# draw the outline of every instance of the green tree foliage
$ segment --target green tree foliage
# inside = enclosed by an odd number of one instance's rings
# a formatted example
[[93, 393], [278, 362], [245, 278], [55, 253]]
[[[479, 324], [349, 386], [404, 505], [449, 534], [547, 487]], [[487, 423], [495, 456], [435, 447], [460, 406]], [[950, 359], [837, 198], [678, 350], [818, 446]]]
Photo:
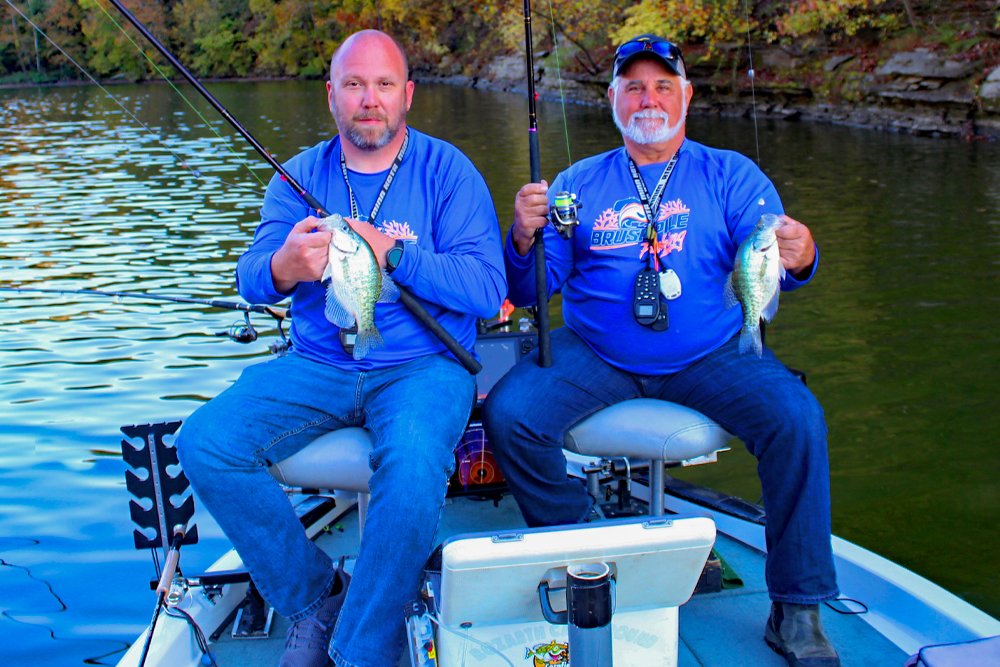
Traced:
[[780, 38], [796, 38], [813, 34], [822, 33], [830, 37], [835, 41], [843, 36], [854, 36], [860, 29], [873, 28], [881, 30], [893, 29], [899, 26], [901, 17], [893, 11], [892, 4], [884, 0], [811, 0], [801, 3], [789, 3], [788, 10], [776, 19], [777, 34]]
[[178, 58], [200, 74], [213, 77], [246, 76], [252, 72], [255, 57], [243, 28], [251, 19], [249, 4], [239, 0], [180, 0], [173, 8], [173, 42], [176, 46]]
[[[675, 2], [665, 2], [661, 0], [643, 0], [626, 11], [626, 21], [611, 35], [614, 41], [619, 44], [634, 36], [645, 33], [659, 34], [679, 44], [706, 45], [706, 55], [715, 55], [717, 45], [741, 41], [747, 33], [746, 12], [743, 0], [679, 0]], [[786, 3], [790, 5], [808, 3]]]
[[[414, 72], [476, 75], [497, 56], [523, 54], [523, 3], [500, 0], [461, 1], [457, 0], [122, 0], [197, 76], [324, 77], [331, 54], [346, 36], [359, 29], [381, 27], [405, 44]], [[536, 53], [543, 57], [557, 45], [562, 67], [578, 76], [602, 78], [609, 73], [614, 45], [643, 32], [660, 34], [682, 45], [690, 64], [713, 59], [717, 66], [749, 39], [756, 44], [773, 43], [794, 47], [801, 43], [837, 45], [863, 33], [885, 42], [909, 29], [916, 43], [927, 43], [935, 35], [955, 34], [956, 45], [977, 37], [962, 26], [962, 16], [984, 14], [987, 29], [1000, 21], [994, 0], [958, 0], [944, 4], [923, 0], [604, 0], [535, 0], [533, 30]], [[106, 0], [9, 0], [94, 77], [138, 79], [161, 76], [145, 57], [162, 62], [152, 48], [128, 26]], [[9, 7], [0, 22], [0, 77], [9, 80], [40, 80], [78, 76], [68, 60]]]
[[[42, 0], [30, 0], [17, 7], [27, 20], [8, 6], [9, 13], [0, 24], [0, 74], [12, 74], [14, 79], [41, 81], [63, 77], [73, 77], [77, 72], [72, 64], [49, 40], [53, 41], [74, 60], [83, 60], [85, 53], [79, 29], [80, 13], [78, 5], [74, 3], [63, 5]], [[31, 24], [38, 26], [49, 39], [34, 29]]]
[[618, 41], [614, 29], [621, 26], [634, 2], [623, 0], [610, 0], [603, 2], [592, 2], [588, 0], [552, 0], [547, 3], [539, 3], [539, 26], [555, 27], [557, 42], [562, 49], [564, 40], [573, 46], [572, 57], [577, 68], [589, 75], [598, 76], [611, 67], [615, 45]]
[[[151, 62], [159, 62], [154, 48], [150, 45], [116, 13], [114, 9], [101, 0], [78, 0], [82, 11], [81, 29], [86, 45], [87, 68], [95, 77], [110, 77], [121, 76], [129, 80], [134, 81], [158, 75]], [[166, 31], [166, 15], [164, 5], [158, 2], [142, 2], [129, 9], [155, 35], [164, 35]]]

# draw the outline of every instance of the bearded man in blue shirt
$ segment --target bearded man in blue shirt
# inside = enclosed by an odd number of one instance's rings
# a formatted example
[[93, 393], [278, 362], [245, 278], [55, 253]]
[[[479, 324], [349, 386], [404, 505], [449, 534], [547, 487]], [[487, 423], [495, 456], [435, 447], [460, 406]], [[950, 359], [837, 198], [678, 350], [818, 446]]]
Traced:
[[[325, 317], [326, 290], [322, 283], [332, 235], [288, 183], [276, 176], [269, 182], [253, 243], [237, 264], [239, 294], [250, 303], [274, 303], [291, 296], [293, 349], [287, 355], [247, 368], [235, 384], [195, 412], [185, 423], [177, 443], [181, 463], [200, 499], [235, 546], [263, 597], [292, 623], [280, 665], [290, 667], [380, 667], [397, 664], [404, 645], [403, 605], [416, 597], [455, 460], [453, 451], [465, 428], [474, 398], [474, 379], [400, 302], [377, 304], [373, 319], [384, 343], [356, 359], [341, 343], [341, 331]], [[493, 203], [482, 176], [456, 147], [406, 126], [414, 89], [402, 47], [385, 33], [368, 29], [350, 36], [332, 56], [327, 100], [340, 134], [306, 150], [285, 164], [290, 174], [328, 210], [341, 213], [397, 284], [406, 287], [466, 350], [474, 348], [476, 318], [495, 315], [506, 290], [499, 227]], [[284, 493], [267, 467], [292, 455], [322, 434], [352, 426], [364, 426], [372, 437], [370, 500], [359, 554], [348, 589], [328, 556], [308, 540]]]
[[[838, 594], [831, 547], [827, 431], [822, 409], [810, 391], [765, 348], [760, 356], [739, 352], [740, 308], [726, 308], [723, 293], [738, 248], [764, 213], [783, 215], [783, 206], [773, 185], [752, 161], [739, 154], [702, 145], [685, 138], [685, 119], [692, 93], [680, 49], [660, 37], [645, 34], [618, 47], [608, 97], [625, 146], [582, 160], [558, 175], [550, 188], [544, 183], [526, 185], [516, 194], [513, 224], [504, 247], [510, 299], [517, 306], [535, 305], [534, 232], [544, 227], [548, 292], [562, 291], [564, 327], [552, 332], [553, 364], [543, 369], [526, 357], [492, 389], [485, 407], [485, 423], [491, 445], [529, 526], [543, 526], [586, 521], [593, 501], [579, 481], [567, 478], [562, 445], [566, 431], [600, 409], [635, 397], [659, 398], [696, 409], [741, 439], [756, 458], [766, 513], [766, 578], [773, 607], [764, 632], [767, 643], [792, 665], [839, 666], [839, 658], [822, 631], [817, 604]], [[795, 289], [812, 279], [818, 264], [818, 252], [808, 227], [786, 216], [776, 235], [783, 269], [782, 289]], [[558, 192], [574, 193], [585, 207], [571, 239], [562, 238], [547, 221]], [[644, 316], [632, 301], [638, 274], [655, 269], [667, 318]]]

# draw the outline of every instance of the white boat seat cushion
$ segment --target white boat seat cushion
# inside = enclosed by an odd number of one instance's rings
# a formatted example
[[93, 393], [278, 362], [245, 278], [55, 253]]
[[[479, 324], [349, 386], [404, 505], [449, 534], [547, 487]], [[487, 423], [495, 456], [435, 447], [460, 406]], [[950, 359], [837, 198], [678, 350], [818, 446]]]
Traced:
[[369, 464], [371, 449], [371, 436], [364, 428], [350, 427], [324, 434], [292, 456], [272, 465], [269, 470], [278, 481], [291, 486], [320, 489], [341, 490], [362, 493], [368, 493], [368, 483], [372, 473]]
[[589, 456], [613, 457], [622, 456], [639, 459], [681, 462], [709, 455], [726, 448], [726, 444], [733, 436], [720, 426], [697, 411], [674, 403], [655, 399], [640, 398], [628, 400], [605, 408], [583, 420], [565, 434], [564, 447], [574, 452]]
[[[696, 411], [674, 403], [653, 399], [631, 399], [606, 408], [581, 421], [567, 432], [564, 443], [566, 449], [585, 456], [616, 457], [681, 462], [699, 458], [726, 449], [726, 444], [733, 436], [713, 421]], [[271, 466], [269, 471], [278, 481], [291, 486], [367, 493], [371, 470], [369, 466], [371, 447], [370, 435], [364, 428], [352, 427], [331, 432], [319, 437], [296, 454]]]

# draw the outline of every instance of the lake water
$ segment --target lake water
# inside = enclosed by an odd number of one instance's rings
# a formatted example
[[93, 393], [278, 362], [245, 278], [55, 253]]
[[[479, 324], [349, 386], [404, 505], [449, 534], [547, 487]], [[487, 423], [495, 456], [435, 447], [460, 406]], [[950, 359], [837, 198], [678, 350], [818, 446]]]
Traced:
[[[997, 525], [1000, 520], [1000, 458], [997, 453], [998, 251], [1000, 247], [1000, 147], [814, 125], [765, 122], [760, 127], [761, 164], [778, 186], [789, 214], [809, 224], [822, 249], [822, 271], [808, 288], [787, 296], [767, 340], [787, 364], [804, 370], [829, 417], [834, 532], [901, 563], [991, 613], [1000, 614]], [[262, 338], [244, 347], [216, 335], [241, 319], [238, 314], [199, 306], [82, 296], [0, 292], [0, 656], [4, 665], [112, 664], [151, 618], [154, 599], [147, 586], [153, 571], [149, 553], [134, 551], [120, 448], [119, 426], [183, 418], [237, 377], [243, 367], [266, 357], [275, 332], [267, 317], [253, 317]], [[220, 136], [215, 136], [176, 93], [163, 84], [111, 88], [135, 120], [94, 86], [0, 92], [0, 285], [138, 291], [175, 296], [236, 299], [232, 278], [236, 260], [251, 238], [269, 169], [201, 101], [194, 102]], [[410, 120], [415, 127], [451, 140], [468, 153], [488, 179], [505, 229], [514, 194], [528, 174], [526, 101], [521, 96], [419, 84]], [[281, 160], [333, 133], [322, 82], [213, 84], [210, 89]], [[543, 176], [549, 180], [570, 161], [619, 144], [605, 109], [567, 106], [569, 158], [560, 104], [539, 104]], [[683, 472], [685, 478], [758, 500], [752, 457], [734, 450], [717, 464]], [[751, 121], [691, 118], [689, 137], [755, 155], [754, 127]], [[208, 515], [198, 511], [200, 544], [185, 550], [182, 563], [189, 573], [208, 566], [228, 545]]]

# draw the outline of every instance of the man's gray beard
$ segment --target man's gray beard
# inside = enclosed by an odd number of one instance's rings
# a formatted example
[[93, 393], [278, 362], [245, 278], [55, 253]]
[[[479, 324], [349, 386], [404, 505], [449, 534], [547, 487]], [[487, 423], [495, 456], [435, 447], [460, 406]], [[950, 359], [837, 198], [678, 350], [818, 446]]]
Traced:
[[387, 126], [380, 134], [373, 138], [351, 121], [343, 122], [335, 111], [334, 118], [338, 128], [346, 128], [340, 130], [344, 138], [357, 148], [367, 151], [375, 151], [389, 144], [398, 134], [405, 122], [406, 115], [405, 111], [394, 126]]
[[358, 148], [369, 151], [375, 151], [389, 144], [399, 132], [400, 126], [388, 127], [378, 136], [373, 139], [366, 133], [354, 126], [350, 126], [346, 133], [347, 140]]
[[[617, 127], [623, 136], [638, 144], [649, 144], [664, 143], [675, 137], [683, 125], [686, 115], [686, 108], [682, 110], [682, 116], [674, 126], [669, 126], [670, 116], [665, 112], [649, 109], [637, 112], [631, 116], [627, 125], [623, 125], [616, 108], [612, 107], [613, 119]], [[655, 129], [645, 129], [636, 122], [636, 118], [658, 118], [664, 121], [663, 125]]]

